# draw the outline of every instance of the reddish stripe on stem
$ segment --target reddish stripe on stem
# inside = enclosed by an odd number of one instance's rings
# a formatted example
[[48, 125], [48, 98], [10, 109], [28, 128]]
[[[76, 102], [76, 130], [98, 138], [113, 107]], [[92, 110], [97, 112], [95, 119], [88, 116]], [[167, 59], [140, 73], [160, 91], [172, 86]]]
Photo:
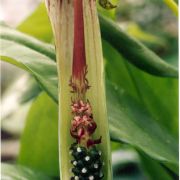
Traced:
[[85, 46], [84, 33], [84, 29], [83, 12], [83, 0], [74, 0], [74, 41], [73, 58], [73, 78], [80, 80], [82, 82], [84, 81], [85, 77], [86, 62], [85, 51]]

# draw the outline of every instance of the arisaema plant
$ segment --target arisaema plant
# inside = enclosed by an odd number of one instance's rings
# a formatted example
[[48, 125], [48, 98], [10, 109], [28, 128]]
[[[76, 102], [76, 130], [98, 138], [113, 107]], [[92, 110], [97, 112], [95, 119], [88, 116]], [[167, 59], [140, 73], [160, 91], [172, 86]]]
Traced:
[[[2, 178], [38, 180], [43, 179], [81, 180], [142, 179], [176, 179], [178, 175], [178, 149], [177, 136], [178, 132], [177, 91], [177, 82], [178, 72], [177, 67], [167, 62], [141, 42], [122, 30], [114, 19], [116, 10], [123, 2], [103, 0], [96, 1], [92, 0], [46, 0], [23, 22], [15, 30], [1, 23], [1, 59], [22, 69], [31, 75], [30, 79], [34, 78], [36, 82], [31, 83], [27, 81], [28, 85], [20, 96], [18, 109], [24, 106], [23, 111], [26, 115], [24, 129], [21, 133], [21, 143], [16, 165], [2, 164]], [[154, 37], [153, 43], [160, 39], [144, 33], [142, 39]], [[8, 117], [5, 116], [2, 122], [2, 127], [8, 128], [5, 122]], [[6, 94], [15, 93], [13, 89]]]

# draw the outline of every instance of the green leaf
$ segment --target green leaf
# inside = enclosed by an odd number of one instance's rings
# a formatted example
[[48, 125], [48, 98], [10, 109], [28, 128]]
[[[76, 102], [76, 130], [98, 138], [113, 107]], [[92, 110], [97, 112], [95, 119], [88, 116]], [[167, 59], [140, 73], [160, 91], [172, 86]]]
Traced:
[[108, 42], [124, 57], [131, 63], [142, 70], [154, 75], [161, 76], [177, 77], [178, 75], [178, 70], [164, 61], [141, 43], [128, 35], [119, 28], [117, 24], [110, 20], [100, 15], [99, 18], [100, 21], [102, 38]]
[[[151, 114], [156, 121], [164, 127], [176, 137], [178, 137], [178, 84], [178, 80], [173, 78], [163, 78], [153, 76], [141, 71], [125, 61], [121, 55], [111, 46], [107, 43], [103, 41], [104, 56], [106, 59], [106, 77], [120, 88], [126, 89], [126, 92], [142, 104]], [[108, 49], [108, 51], [105, 50]]]
[[40, 3], [40, 4], [36, 10], [26, 19], [17, 27], [18, 30], [25, 33], [33, 36], [37, 38], [46, 42], [51, 42], [52, 40], [52, 32], [49, 19], [46, 12], [46, 9], [43, 3]]
[[[161, 128], [166, 128], [173, 136], [178, 137], [178, 106], [177, 108], [178, 102], [178, 80], [171, 78], [158, 78], [154, 76], [150, 75], [139, 70], [130, 64], [123, 60], [122, 56], [120, 56], [116, 50], [106, 43], [103, 43], [104, 49], [104, 55], [107, 60], [106, 65], [107, 78], [112, 82], [113, 82], [121, 89], [123, 88], [129, 94], [144, 106], [143, 108], [149, 111], [152, 117], [152, 119], [160, 124]], [[174, 169], [172, 164], [170, 168]], [[177, 140], [175, 143], [177, 147]], [[117, 70], [120, 69], [120, 71]]]
[[19, 135], [21, 134], [24, 127], [26, 117], [27, 113], [29, 110], [33, 100], [33, 97], [38, 95], [39, 88], [34, 78], [30, 78], [29, 74], [27, 72], [16, 79], [15, 80], [15, 81], [9, 85], [7, 89], [3, 93], [1, 101], [2, 112], [1, 121], [1, 128], [7, 132], [14, 135]]
[[[8, 62], [13, 64], [16, 65], [21, 68], [22, 67], [32, 73], [38, 81], [46, 90], [52, 98], [53, 96], [57, 94], [57, 78], [56, 63], [51, 59], [55, 59], [55, 56], [54, 51], [52, 46], [41, 42], [35, 39], [11, 29], [5, 27], [1, 27], [0, 30], [1, 43], [0, 55], [2, 56], [1, 59]], [[48, 81], [46, 77], [50, 78], [51, 80], [52, 81]], [[51, 90], [49, 92], [49, 90], [50, 85], [51, 86]]]
[[169, 180], [173, 180], [175, 178], [171, 177], [171, 176], [161, 164], [155, 161], [147, 156], [143, 153], [141, 151], [140, 155], [142, 166], [144, 170], [148, 176], [148, 177], [150, 180], [159, 179]]
[[[30, 36], [24, 34], [12, 29], [5, 26], [1, 26], [1, 32], [0, 36], [2, 40], [10, 41], [18, 44], [19, 45], [26, 46], [24, 47], [29, 48], [38, 52], [45, 55], [46, 56], [52, 59], [55, 59], [54, 47], [53, 46], [46, 43], [40, 41]], [[2, 46], [2, 48], [2, 53], [4, 50]]]
[[144, 43], [145, 43], [151, 47], [153, 45], [160, 47], [162, 47], [166, 46], [167, 41], [163, 39], [163, 38], [148, 32], [149, 31], [146, 31], [138, 24], [134, 22], [129, 22], [127, 28], [126, 26], [125, 32], [126, 30], [128, 34]]
[[48, 94], [43, 93], [37, 98], [30, 109], [29, 113], [28, 113], [26, 125], [21, 139], [21, 145], [19, 158], [18, 162], [23, 165], [45, 172], [49, 175], [59, 176], [58, 157], [58, 116], [57, 105], [51, 98], [46, 95]]
[[122, 141], [132, 145], [136, 148], [142, 150], [149, 155], [154, 159], [158, 160], [164, 163], [168, 163], [171, 165], [176, 164], [174, 165], [178, 166], [178, 148], [177, 143], [167, 131], [160, 127], [149, 113], [145, 108], [134, 99], [128, 95], [124, 89], [119, 89], [116, 85], [115, 87], [108, 83], [107, 86], [107, 92], [108, 112], [110, 131], [111, 135], [111, 139], [118, 141]]
[[40, 172], [35, 171], [26, 167], [18, 165], [13, 165], [2, 163], [1, 166], [1, 180], [50, 180], [54, 179], [47, 176]]
[[173, 0], [164, 0], [164, 2], [172, 11], [177, 17], [178, 15], [178, 4]]

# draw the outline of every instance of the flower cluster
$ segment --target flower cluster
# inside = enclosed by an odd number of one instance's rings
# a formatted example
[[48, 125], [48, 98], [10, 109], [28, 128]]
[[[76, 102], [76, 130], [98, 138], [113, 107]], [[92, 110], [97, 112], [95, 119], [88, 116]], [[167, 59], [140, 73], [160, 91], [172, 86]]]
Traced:
[[74, 116], [71, 122], [71, 127], [70, 132], [72, 137], [76, 139], [79, 144], [84, 145], [84, 146], [89, 148], [89, 147], [99, 143], [101, 142], [101, 138], [94, 140], [92, 139], [92, 135], [95, 131], [97, 127], [96, 123], [93, 118], [92, 109], [90, 104], [87, 100], [87, 102], [83, 102], [82, 100], [79, 100], [75, 102], [72, 102], [71, 109], [72, 109], [72, 113]]

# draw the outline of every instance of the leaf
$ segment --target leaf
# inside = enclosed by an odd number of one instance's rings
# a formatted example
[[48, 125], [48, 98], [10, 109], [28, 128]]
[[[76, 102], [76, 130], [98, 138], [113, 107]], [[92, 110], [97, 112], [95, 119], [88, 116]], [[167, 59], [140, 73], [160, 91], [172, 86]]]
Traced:
[[[2, 109], [1, 124], [1, 128], [7, 132], [11, 134], [13, 134], [20, 135], [24, 127], [26, 116], [29, 109], [32, 103], [32, 101], [33, 95], [37, 95], [38, 88], [37, 83], [35, 86], [36, 81], [34, 79], [30, 79], [29, 74], [27, 73], [23, 75], [22, 75], [16, 79], [15, 80], [2, 95], [1, 105]], [[22, 102], [22, 98], [25, 94], [27, 99], [27, 94], [26, 94], [30, 89], [31, 91], [31, 96], [28, 101], [24, 102]], [[26, 83], [29, 82], [28, 84]], [[32, 89], [35, 88], [34, 90]]]
[[[13, 42], [19, 44], [36, 51], [42, 54], [43, 54], [48, 57], [55, 60], [55, 56], [56, 58], [54, 51], [54, 47], [51, 45], [40, 41], [30, 36], [26, 35], [22, 33], [12, 29], [5, 26], [1, 26], [1, 33], [0, 35], [1, 39]], [[3, 48], [2, 51], [3, 53]]]
[[58, 110], [57, 104], [44, 93], [38, 97], [32, 105], [28, 114], [27, 119], [26, 125], [21, 139], [21, 144], [20, 153], [18, 161], [21, 165], [25, 165], [34, 169], [44, 172], [49, 175], [59, 176], [59, 168], [58, 164], [59, 160], [58, 155], [58, 113], [57, 108]]
[[166, 170], [161, 164], [157, 162], [152, 159], [151, 159], [143, 153], [141, 152], [140, 154], [141, 162], [143, 166], [142, 166], [145, 171], [148, 175], [148, 177], [150, 180], [153, 179], [151, 180], [158, 179], [171, 180], [175, 179], [169, 174], [168, 175], [168, 171], [166, 171]]
[[177, 3], [173, 0], [164, 0], [164, 2], [172, 11], [177, 17], [178, 15], [178, 7]]
[[[153, 119], [155, 120], [164, 127], [176, 137], [178, 137], [178, 107], [177, 108], [178, 102], [178, 80], [173, 78], [162, 78], [153, 76], [141, 71], [125, 61], [124, 61], [122, 56], [113, 48], [108, 43], [104, 42], [103, 45], [104, 52], [104, 56], [106, 60], [106, 77], [120, 88], [126, 89], [126, 92], [138, 101], [153, 115]], [[105, 50], [108, 49], [108, 51]], [[120, 71], [117, 70], [120, 69]]]
[[19, 179], [24, 180], [51, 180], [54, 179], [47, 176], [40, 172], [35, 171], [26, 167], [17, 165], [13, 165], [2, 163], [1, 166], [1, 180], [21, 180]]
[[[178, 82], [176, 79], [166, 78], [156, 78], [135, 68], [130, 64], [124, 62], [122, 57], [118, 54], [116, 50], [106, 43], [104, 41], [104, 55], [107, 60], [106, 62], [107, 76], [108, 79], [113, 82], [119, 87], [124, 88], [129, 94], [145, 105], [143, 106], [150, 111], [153, 116], [153, 120], [156, 120], [162, 127], [166, 127], [174, 136], [178, 136], [178, 107], [177, 108], [178, 100]], [[121, 71], [114, 71], [117, 69], [121, 69]]]
[[124, 32], [112, 21], [100, 15], [99, 18], [100, 21], [102, 38], [112, 45], [119, 53], [121, 53], [124, 58], [134, 65], [142, 70], [154, 75], [161, 76], [177, 77], [178, 75], [178, 70], [174, 67], [168, 64], [159, 57], [153, 52], [146, 47], [141, 43], [133, 38], [129, 36]]
[[134, 22], [130, 22], [129, 24], [128, 22], [127, 28], [124, 30], [128, 32], [128, 34], [137, 39], [140, 40], [140, 41], [150, 45], [155, 45], [159, 47], [159, 46], [161, 47], [166, 46], [166, 42], [167, 43], [163, 38], [156, 35], [153, 35], [153, 34], [146, 31], [142, 28], [141, 27], [141, 26]]
[[34, 12], [18, 26], [17, 29], [20, 31], [33, 36], [37, 38], [46, 42], [51, 42], [53, 37], [52, 36], [52, 32], [49, 19], [46, 12], [46, 9], [43, 3], [40, 3], [40, 4]]
[[116, 85], [115, 87], [108, 83], [107, 86], [107, 92], [108, 112], [110, 131], [112, 140], [125, 142], [135, 147], [135, 148], [143, 150], [146, 154], [150, 155], [152, 158], [160, 161], [164, 163], [174, 164], [178, 167], [178, 147], [176, 142], [169, 134], [169, 133], [162, 128], [160, 128], [156, 122], [146, 109], [134, 99], [129, 96], [124, 89], [119, 89]]
[[[57, 80], [56, 63], [51, 60], [55, 58], [55, 56], [54, 51], [52, 46], [41, 42], [35, 39], [18, 32], [5, 27], [2, 27], [0, 32], [1, 36], [1, 43], [2, 43], [0, 51], [1, 59], [13, 64], [16, 65], [21, 68], [22, 67], [26, 70], [30, 71], [35, 77], [38, 81], [47, 91], [50, 95], [52, 98], [56, 93], [57, 95]], [[51, 75], [51, 82], [46, 79], [46, 77], [50, 77]], [[49, 92], [48, 87], [51, 86], [51, 91]], [[50, 83], [53, 82], [50, 86], [49, 82]]]

